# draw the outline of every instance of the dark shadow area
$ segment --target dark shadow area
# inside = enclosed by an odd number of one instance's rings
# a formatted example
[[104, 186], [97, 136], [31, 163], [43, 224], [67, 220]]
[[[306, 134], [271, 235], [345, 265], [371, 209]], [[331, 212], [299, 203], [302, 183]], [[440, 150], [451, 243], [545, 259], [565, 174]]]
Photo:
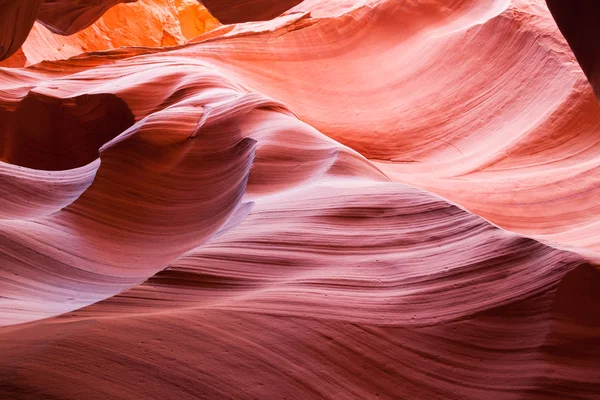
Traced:
[[548, 6], [561, 32], [566, 39], [592, 86], [597, 98], [600, 98], [600, 49], [598, 46], [600, 42], [600, 1], [596, 0], [546, 0]]
[[18, 105], [14, 112], [9, 112], [10, 116], [4, 120], [0, 127], [5, 129], [4, 138], [4, 148], [0, 150], [0, 155], [9, 163], [30, 168], [45, 170], [64, 170], [80, 167], [89, 163], [98, 157], [98, 149], [103, 145], [133, 125], [135, 121], [134, 116], [125, 102], [113, 94], [104, 94], [84, 95], [72, 98], [62, 99], [30, 92]]
[[[558, 286], [553, 309], [553, 314], [555, 318], [579, 325], [600, 328], [600, 271], [587, 263], [567, 273]], [[597, 350], [600, 356], [600, 341], [599, 340]]]
[[288, 10], [301, 3], [303, 0], [199, 0], [220, 23], [227, 24], [241, 23], [253, 21], [263, 21], [273, 19]]
[[[572, 398], [575, 392], [582, 399], [597, 399], [600, 392], [600, 338], [600, 271], [590, 264], [583, 264], [566, 274], [558, 285], [552, 308], [547, 335], [541, 349], [544, 361], [539, 366], [545, 373], [538, 378], [537, 385], [540, 389], [531, 393], [532, 398]], [[552, 371], [559, 371], [558, 375]]]

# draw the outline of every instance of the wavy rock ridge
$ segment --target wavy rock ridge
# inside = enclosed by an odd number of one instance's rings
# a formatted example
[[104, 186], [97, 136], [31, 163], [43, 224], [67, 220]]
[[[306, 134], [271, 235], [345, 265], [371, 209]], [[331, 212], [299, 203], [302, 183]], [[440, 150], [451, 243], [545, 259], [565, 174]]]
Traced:
[[[320, 1], [305, 0], [279, 16], [262, 2], [248, 2], [264, 12], [243, 16], [231, 5], [220, 3], [233, 25], [219, 25], [200, 7], [184, 1], [143, 0], [110, 9], [99, 21], [65, 40], [84, 53], [74, 56], [42, 46], [55, 36], [29, 36], [35, 54], [22, 45], [24, 68], [0, 68], [0, 399], [276, 398], [297, 399], [597, 399], [600, 392], [600, 294], [598, 209], [600, 105], [543, 0]], [[47, 0], [32, 9], [9, 8], [21, 19], [37, 18], [66, 34], [86, 27], [108, 3], [66, 11]], [[150, 10], [120, 33], [144, 46], [124, 47], [115, 37], [94, 41], [116, 15], [131, 17], [138, 9]], [[160, 20], [150, 32], [179, 32], [175, 41], [146, 43], [140, 26]], [[51, 22], [51, 16], [69, 16], [69, 23]]]

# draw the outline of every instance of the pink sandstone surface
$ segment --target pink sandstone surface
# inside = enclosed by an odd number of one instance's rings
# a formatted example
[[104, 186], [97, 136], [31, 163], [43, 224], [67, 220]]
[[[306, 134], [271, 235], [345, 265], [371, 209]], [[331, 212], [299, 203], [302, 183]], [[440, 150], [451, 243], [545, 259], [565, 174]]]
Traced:
[[126, 1], [0, 0], [0, 159], [0, 399], [600, 399], [600, 107], [595, 95], [595, 49], [575, 39], [584, 33], [557, 1], [529, 0], [386, 0], [222, 1], [154, 0]]

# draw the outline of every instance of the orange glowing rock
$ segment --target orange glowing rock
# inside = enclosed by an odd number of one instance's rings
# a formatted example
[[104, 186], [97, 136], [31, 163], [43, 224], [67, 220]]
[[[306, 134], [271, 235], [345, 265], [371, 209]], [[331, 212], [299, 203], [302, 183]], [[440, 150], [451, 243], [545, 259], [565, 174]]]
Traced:
[[[46, 60], [65, 59], [86, 52], [99, 51], [122, 47], [135, 46], [161, 47], [179, 45], [194, 37], [217, 27], [220, 23], [200, 4], [194, 0], [140, 0], [133, 3], [119, 4], [109, 9], [91, 25], [79, 31], [73, 28], [77, 32], [69, 36], [59, 35], [48, 30], [43, 24], [36, 22], [19, 52], [7, 60], [0, 62], [0, 66], [21, 66], [34, 64]], [[97, 13], [88, 17], [96, 17]]]
[[175, 0], [174, 3], [178, 14], [181, 31], [184, 37], [188, 39], [191, 39], [215, 28], [220, 25], [219, 21], [209, 13], [207, 9], [199, 4], [197, 0]]

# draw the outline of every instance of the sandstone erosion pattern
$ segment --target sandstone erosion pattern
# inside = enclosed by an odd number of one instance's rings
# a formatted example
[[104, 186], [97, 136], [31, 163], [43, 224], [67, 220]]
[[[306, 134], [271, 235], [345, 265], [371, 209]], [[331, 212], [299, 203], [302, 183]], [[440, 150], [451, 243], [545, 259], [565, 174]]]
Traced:
[[0, 1], [0, 241], [0, 399], [599, 399], [600, 391], [600, 106], [594, 94], [595, 49], [576, 41], [586, 25], [548, 1], [568, 44], [543, 0], [387, 0], [223, 1], [147, 0], [131, 1]]

